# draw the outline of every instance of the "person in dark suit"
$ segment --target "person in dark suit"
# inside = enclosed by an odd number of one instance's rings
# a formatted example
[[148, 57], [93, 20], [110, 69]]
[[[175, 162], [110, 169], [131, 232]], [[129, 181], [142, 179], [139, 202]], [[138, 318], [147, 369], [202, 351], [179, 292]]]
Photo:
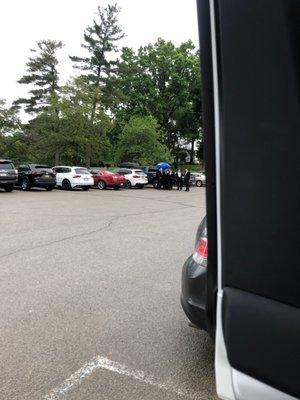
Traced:
[[166, 170], [163, 170], [162, 175], [162, 189], [166, 190], [167, 188], [167, 175]]
[[183, 175], [180, 169], [179, 168], [175, 175], [177, 187], [177, 190], [182, 190], [183, 184]]
[[173, 178], [172, 171], [170, 168], [167, 172], [167, 188], [168, 190], [172, 190], [173, 186]]
[[160, 190], [162, 186], [162, 177], [163, 171], [164, 170], [160, 169], [156, 172], [157, 185], [157, 189]]
[[185, 191], [189, 191], [190, 189], [190, 171], [189, 173], [188, 169], [185, 170], [184, 179], [184, 183], [186, 187]]

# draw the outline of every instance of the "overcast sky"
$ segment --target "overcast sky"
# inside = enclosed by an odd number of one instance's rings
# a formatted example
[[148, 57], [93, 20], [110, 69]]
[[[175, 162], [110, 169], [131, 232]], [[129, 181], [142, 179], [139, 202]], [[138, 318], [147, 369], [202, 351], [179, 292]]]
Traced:
[[[98, 5], [103, 6], [108, 2], [103, 0], [2, 0], [0, 7], [0, 45], [1, 63], [0, 86], [0, 98], [5, 98], [10, 102], [17, 97], [25, 95], [27, 90], [25, 85], [15, 83], [25, 73], [25, 64], [30, 53], [29, 49], [35, 47], [35, 43], [39, 40], [46, 39], [62, 40], [65, 46], [60, 52], [59, 58], [61, 62], [60, 71], [63, 83], [71, 74], [75, 74], [67, 55], [82, 55], [81, 45], [84, 29], [92, 23]], [[173, 41], [178, 44], [191, 38], [198, 48], [198, 38], [196, 12], [196, 0], [120, 0], [116, 2], [121, 6], [120, 22], [126, 35], [121, 44], [123, 46], [130, 46], [136, 48], [142, 45], [155, 42], [158, 37]]]

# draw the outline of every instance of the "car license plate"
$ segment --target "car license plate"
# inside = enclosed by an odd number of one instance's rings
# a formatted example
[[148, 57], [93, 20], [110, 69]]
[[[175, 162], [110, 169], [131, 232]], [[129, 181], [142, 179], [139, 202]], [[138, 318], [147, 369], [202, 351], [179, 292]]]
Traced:
[[88, 178], [84, 178], [85, 181], [88, 181], [90, 179]]

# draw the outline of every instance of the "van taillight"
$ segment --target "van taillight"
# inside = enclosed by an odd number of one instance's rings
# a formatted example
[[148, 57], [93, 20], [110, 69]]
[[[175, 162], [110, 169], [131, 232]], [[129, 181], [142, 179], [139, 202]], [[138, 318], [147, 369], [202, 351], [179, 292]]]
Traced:
[[201, 265], [201, 266], [205, 267], [207, 266], [208, 250], [208, 241], [206, 237], [201, 237], [196, 246], [193, 256], [194, 261]]

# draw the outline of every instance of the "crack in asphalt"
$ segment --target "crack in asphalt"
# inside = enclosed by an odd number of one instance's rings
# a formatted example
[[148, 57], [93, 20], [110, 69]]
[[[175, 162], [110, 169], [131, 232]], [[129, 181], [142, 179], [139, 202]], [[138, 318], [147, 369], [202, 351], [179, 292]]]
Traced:
[[[45, 243], [32, 247], [19, 249], [12, 252], [0, 255], [0, 259], [1, 259], [24, 252], [25, 252], [42, 248], [49, 246], [53, 244], [59, 243], [78, 238], [91, 235], [97, 233], [104, 231], [110, 228], [115, 221], [125, 218], [135, 216], [139, 216], [151, 214], [156, 214], [174, 211], [175, 210], [180, 210], [181, 208], [175, 208], [167, 210], [160, 210], [144, 212], [135, 213], [120, 215], [112, 218], [103, 226], [99, 228], [86, 232], [84, 232], [68, 236], [49, 242]], [[182, 207], [183, 209], [188, 207]], [[191, 208], [195, 206], [191, 206]]]

